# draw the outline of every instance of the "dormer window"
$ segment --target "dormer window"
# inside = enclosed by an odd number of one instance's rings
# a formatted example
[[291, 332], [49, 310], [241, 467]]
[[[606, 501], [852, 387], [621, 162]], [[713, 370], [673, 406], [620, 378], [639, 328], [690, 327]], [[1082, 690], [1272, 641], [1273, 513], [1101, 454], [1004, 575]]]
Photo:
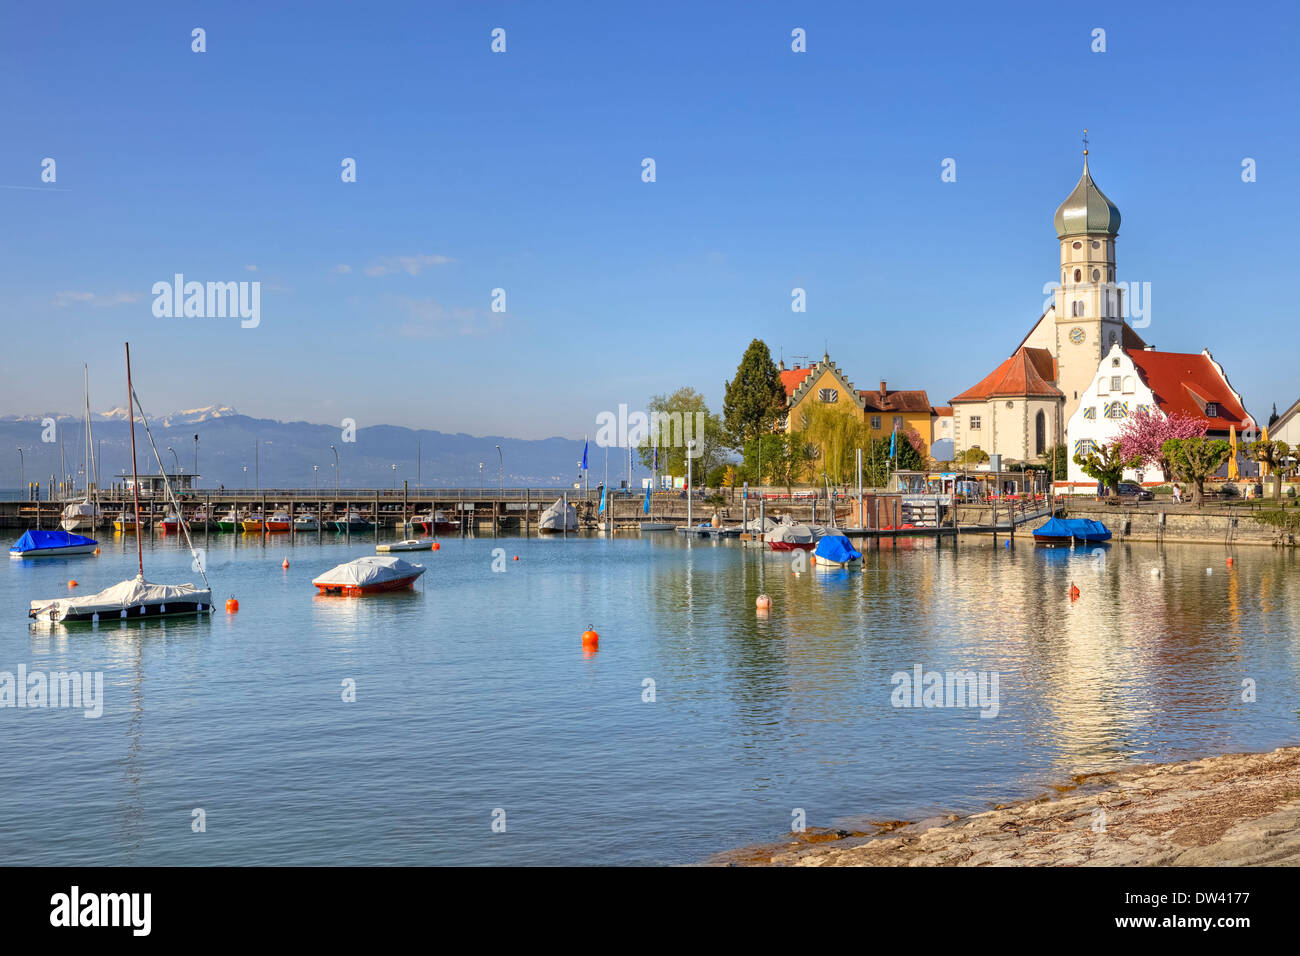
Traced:
[[1218, 417], [1219, 413], [1219, 407], [1218, 403], [1212, 402], [1207, 402], [1205, 408], [1205, 415], [1210, 418]]

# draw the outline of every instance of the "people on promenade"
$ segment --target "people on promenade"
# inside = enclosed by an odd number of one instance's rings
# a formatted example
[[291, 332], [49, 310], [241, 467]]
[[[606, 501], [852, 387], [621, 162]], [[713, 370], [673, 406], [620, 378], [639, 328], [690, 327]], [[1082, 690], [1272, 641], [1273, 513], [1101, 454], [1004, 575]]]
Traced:
[[1180, 487], [1178, 483], [1174, 482], [1172, 485], [1172, 497], [1174, 503], [1182, 503], [1182, 496]]

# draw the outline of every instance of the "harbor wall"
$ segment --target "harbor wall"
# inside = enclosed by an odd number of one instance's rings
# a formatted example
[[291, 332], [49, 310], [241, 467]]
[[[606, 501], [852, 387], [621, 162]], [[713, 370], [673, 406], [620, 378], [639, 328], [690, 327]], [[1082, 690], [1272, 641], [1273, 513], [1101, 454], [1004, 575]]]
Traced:
[[1174, 506], [1164, 503], [1147, 503], [1131, 506], [1108, 506], [1094, 501], [1080, 502], [1066, 498], [1064, 502], [1067, 517], [1099, 520], [1111, 531], [1113, 541], [1156, 542], [1176, 542], [1232, 546], [1237, 545], [1269, 545], [1293, 546], [1297, 544], [1296, 535], [1256, 520], [1253, 509], [1245, 507], [1208, 506], [1200, 512], [1189, 505]]

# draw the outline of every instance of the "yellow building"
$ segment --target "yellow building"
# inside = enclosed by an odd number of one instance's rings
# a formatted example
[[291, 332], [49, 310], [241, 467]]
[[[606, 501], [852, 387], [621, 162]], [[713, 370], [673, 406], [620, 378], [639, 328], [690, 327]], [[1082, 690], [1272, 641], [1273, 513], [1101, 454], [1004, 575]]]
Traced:
[[857, 390], [827, 354], [820, 361], [808, 366], [786, 369], [783, 360], [778, 368], [787, 397], [787, 413], [780, 426], [787, 433], [800, 427], [801, 413], [815, 403], [843, 410], [854, 415], [866, 424], [874, 438], [886, 438], [896, 429], [900, 431], [911, 429], [919, 435], [927, 451], [933, 440], [931, 407], [926, 390], [889, 390], [885, 381], [881, 381], [878, 389], [869, 391]]

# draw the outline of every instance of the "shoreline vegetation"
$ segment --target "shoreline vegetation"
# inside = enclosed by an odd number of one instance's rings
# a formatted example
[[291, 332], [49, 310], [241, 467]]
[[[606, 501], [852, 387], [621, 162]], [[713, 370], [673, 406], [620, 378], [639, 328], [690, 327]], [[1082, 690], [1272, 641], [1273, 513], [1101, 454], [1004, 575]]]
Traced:
[[949, 815], [918, 821], [872, 821], [874, 833], [810, 827], [785, 842], [741, 848], [711, 857], [705, 865], [780, 866], [1215, 866], [1300, 865], [1300, 745], [1262, 753], [1231, 754], [1173, 763], [1131, 766], [1120, 770], [1075, 776], [1049, 793], [965, 816]]

